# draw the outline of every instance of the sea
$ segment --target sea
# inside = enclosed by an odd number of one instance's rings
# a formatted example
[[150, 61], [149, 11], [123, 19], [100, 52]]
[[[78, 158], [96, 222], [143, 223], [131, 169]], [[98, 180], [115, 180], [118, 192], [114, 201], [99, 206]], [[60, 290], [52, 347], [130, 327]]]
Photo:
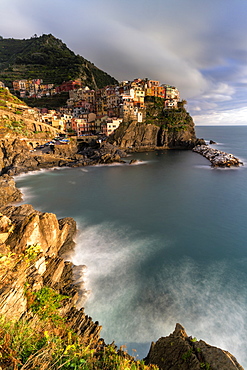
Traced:
[[[147, 355], [151, 342], [174, 331], [176, 323], [181, 323], [188, 335], [228, 351], [234, 355], [243, 367], [247, 368], [247, 156], [247, 126], [197, 126], [196, 131], [197, 137], [217, 142], [212, 147], [232, 154], [243, 160], [244, 166], [227, 169], [212, 168], [209, 161], [196, 152], [180, 150], [164, 150], [134, 154], [126, 158], [126, 164], [107, 165], [57, 169], [35, 172], [16, 177], [17, 186], [24, 192], [24, 203], [29, 203], [42, 212], [53, 212], [58, 218], [73, 217], [77, 222], [76, 248], [69, 258], [75, 265], [81, 265], [82, 296], [84, 300], [79, 303], [85, 305], [85, 312], [102, 326], [101, 335], [107, 344], [113, 342], [141, 360]], [[129, 165], [130, 159], [137, 159], [137, 164]]]

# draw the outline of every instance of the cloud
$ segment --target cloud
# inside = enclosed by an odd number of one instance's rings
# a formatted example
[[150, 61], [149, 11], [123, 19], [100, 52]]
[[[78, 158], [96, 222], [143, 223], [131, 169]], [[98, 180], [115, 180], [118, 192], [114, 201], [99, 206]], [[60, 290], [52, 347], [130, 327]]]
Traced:
[[210, 114], [204, 114], [198, 115], [194, 114], [193, 117], [195, 124], [199, 126], [200, 125], [233, 125], [247, 125], [247, 108], [244, 107], [240, 109], [231, 109], [221, 112], [223, 111], [218, 111], [210, 112]]
[[186, 99], [193, 112], [205, 116], [214, 112], [222, 113], [229, 110], [229, 103], [243, 108], [246, 104], [247, 63], [247, 25], [246, 20], [247, 2], [240, 0], [219, 0], [215, 2], [204, 2], [196, 0], [155, 0], [151, 1], [131, 0], [120, 1], [112, 0], [72, 0], [68, 3], [64, 0], [21, 0], [9, 0], [1, 4], [1, 14], [0, 35], [5, 37], [28, 38], [35, 34], [50, 33], [62, 40], [73, 50], [119, 80], [127, 80], [139, 77], [146, 77], [177, 86], [181, 93], [182, 98]]

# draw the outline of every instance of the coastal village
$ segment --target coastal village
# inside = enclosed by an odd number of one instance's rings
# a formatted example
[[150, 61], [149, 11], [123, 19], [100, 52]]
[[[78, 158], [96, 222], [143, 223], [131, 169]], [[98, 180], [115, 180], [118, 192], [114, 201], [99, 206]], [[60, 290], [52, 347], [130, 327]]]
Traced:
[[[146, 116], [146, 102], [159, 97], [165, 109], [170, 109], [177, 108], [180, 100], [179, 90], [175, 87], [167, 84], [161, 84], [157, 80], [141, 79], [137, 78], [132, 81], [124, 81], [117, 85], [107, 86], [103, 88], [93, 90], [88, 87], [83, 85], [81, 80], [63, 82], [60, 86], [54, 87], [54, 84], [43, 84], [42, 79], [28, 80], [19, 80], [13, 81], [13, 91], [21, 98], [36, 98], [38, 107], [38, 99], [44, 97], [55, 95], [65, 92], [69, 94], [66, 107], [63, 107], [56, 110], [49, 110], [45, 108], [40, 109], [34, 108], [33, 113], [35, 113], [38, 121], [48, 124], [64, 132], [79, 136], [97, 134], [101, 134], [108, 136], [116, 130], [122, 122], [132, 121], [143, 122]], [[4, 83], [0, 83], [0, 86], [4, 87]]]

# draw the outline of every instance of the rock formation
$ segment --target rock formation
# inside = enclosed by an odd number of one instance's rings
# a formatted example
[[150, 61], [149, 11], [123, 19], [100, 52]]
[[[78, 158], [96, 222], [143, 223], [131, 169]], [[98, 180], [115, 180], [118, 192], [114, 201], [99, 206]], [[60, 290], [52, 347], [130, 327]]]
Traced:
[[196, 138], [193, 119], [191, 117], [183, 108], [179, 110], [174, 110], [163, 112], [163, 116], [158, 120], [150, 124], [148, 119], [146, 123], [132, 122], [124, 122], [119, 127], [111, 136], [108, 140], [113, 144], [125, 149], [139, 150], [161, 149], [190, 149], [200, 143], [205, 143], [204, 140], [199, 140]]
[[[77, 274], [73, 273], [74, 267], [72, 263], [64, 261], [64, 256], [68, 255], [74, 248], [73, 236], [76, 232], [76, 224], [72, 218], [65, 218], [58, 220], [54, 214], [35, 211], [31, 205], [13, 206], [0, 207], [0, 314], [12, 320], [18, 320], [28, 315], [28, 321], [36, 318], [29, 312], [30, 299], [33, 293], [44, 287], [53, 288], [56, 292], [68, 296], [58, 312], [65, 318], [68, 325], [78, 335], [82, 336], [85, 344], [92, 342], [100, 347], [104, 342], [99, 337], [101, 328], [97, 322], [93, 322], [91, 318], [86, 315], [83, 308], [79, 310], [75, 307], [81, 292], [79, 276], [83, 273], [85, 266], [76, 266]], [[187, 369], [194, 370], [204, 369], [211, 370], [226, 370], [243, 369], [232, 355], [228, 352], [209, 345], [203, 341], [188, 337], [183, 327], [177, 323], [174, 333], [169, 336], [159, 339], [156, 343], [152, 343], [149, 353], [145, 360], [146, 364], [156, 364], [160, 369], [167, 370]]]
[[6, 204], [20, 201], [22, 199], [22, 195], [20, 190], [16, 188], [14, 179], [8, 175], [6, 174], [2, 176], [0, 176], [0, 207]]
[[188, 337], [184, 329], [180, 324], [176, 324], [175, 331], [167, 337], [160, 338], [156, 343], [152, 343], [149, 353], [145, 360], [146, 364], [157, 364], [160, 370], [175, 370], [179, 369], [184, 370], [199, 370], [203, 369], [208, 370], [237, 370], [235, 369], [243, 370], [243, 368], [232, 355], [228, 352], [208, 344], [201, 340], [197, 342], [196, 338]]
[[74, 331], [80, 335], [83, 333], [85, 340], [94, 338], [98, 342], [101, 327], [85, 314], [83, 309], [77, 310], [75, 306], [78, 299], [78, 288], [73, 279], [73, 264], [64, 260], [63, 255], [74, 247], [73, 237], [76, 231], [76, 224], [74, 220], [70, 218], [58, 220], [54, 214], [35, 211], [31, 205], [23, 205], [18, 207], [10, 206], [0, 207], [0, 314], [12, 320], [17, 320], [24, 316], [28, 313], [29, 305], [29, 298], [32, 293], [39, 290], [43, 287], [48, 287], [54, 289], [61, 294], [68, 296], [61, 309], [62, 315], [66, 317], [69, 324]]
[[244, 164], [239, 159], [228, 153], [214, 149], [206, 145], [198, 145], [193, 148], [193, 151], [198, 153], [202, 155], [210, 161], [213, 167], [229, 167], [233, 166], [237, 167]]
[[121, 157], [124, 153], [109, 143], [98, 144], [92, 147], [81, 147], [75, 140], [65, 145], [52, 145], [41, 151], [33, 151], [32, 147], [27, 139], [21, 139], [17, 137], [0, 140], [0, 175], [7, 174], [12, 176], [36, 170], [67, 166], [69, 167], [73, 167], [89, 165], [102, 164], [117, 162], [121, 162]]

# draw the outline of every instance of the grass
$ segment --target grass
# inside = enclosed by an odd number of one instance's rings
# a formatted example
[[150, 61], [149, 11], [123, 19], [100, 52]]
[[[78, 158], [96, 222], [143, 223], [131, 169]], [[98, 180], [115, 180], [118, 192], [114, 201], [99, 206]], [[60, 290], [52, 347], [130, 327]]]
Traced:
[[87, 336], [79, 335], [72, 331], [70, 327], [59, 313], [59, 309], [68, 297], [59, 294], [51, 288], [45, 287], [36, 292], [29, 290], [29, 284], [26, 284], [26, 295], [29, 309], [26, 315], [17, 321], [8, 320], [2, 316], [0, 319], [0, 369], [16, 370], [39, 369], [43, 370], [62, 369], [87, 370], [157, 370], [158, 368], [153, 365], [145, 365], [143, 361], [137, 361], [122, 350], [118, 350], [114, 345], [105, 345], [103, 340], [97, 340]]
[[1, 105], [6, 106], [7, 106], [7, 103], [11, 103], [22, 106], [26, 106], [26, 104], [22, 101], [20, 100], [15, 96], [10, 93], [8, 89], [0, 87], [0, 101]]
[[11, 321], [7, 321], [2, 317], [0, 321], [0, 366], [4, 369], [22, 370], [27, 369], [55, 369], [108, 370], [151, 370], [159, 369], [153, 365], [146, 366], [142, 361], [136, 361], [126, 353], [117, 351], [114, 345], [103, 346], [102, 343], [94, 343], [86, 344], [83, 338], [77, 335], [70, 330], [59, 325], [54, 326], [46, 320], [42, 320], [36, 316], [32, 317], [30, 316], [16, 322]]
[[17, 120], [13, 118], [3, 118], [0, 120], [2, 129], [5, 133], [8, 132], [13, 132], [14, 134], [18, 134], [23, 136], [27, 136], [29, 135], [29, 131], [27, 129], [25, 123], [21, 120], [23, 119]]

